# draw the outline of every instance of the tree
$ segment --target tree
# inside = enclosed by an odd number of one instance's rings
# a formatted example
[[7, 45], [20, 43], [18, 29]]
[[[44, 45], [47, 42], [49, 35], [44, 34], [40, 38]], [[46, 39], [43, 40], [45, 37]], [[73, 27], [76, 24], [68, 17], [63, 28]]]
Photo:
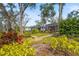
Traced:
[[[16, 26], [15, 23], [16, 23], [17, 16], [19, 20], [19, 30], [20, 30], [20, 34], [23, 34], [23, 20], [25, 16], [24, 16], [25, 11], [28, 7], [31, 7], [32, 8], [35, 7], [35, 4], [34, 3], [31, 4], [30, 3], [19, 3], [16, 5], [12, 3], [2, 4], [2, 3], [0, 4], [0, 12], [2, 15], [3, 16], [3, 20], [5, 24], [5, 28], [7, 29], [6, 31], [8, 32], [9, 31], [13, 29], [14, 31], [15, 27]], [[18, 12], [14, 11], [14, 8], [16, 8], [18, 4], [18, 9], [19, 9], [19, 11], [16, 9]], [[26, 21], [26, 24], [28, 21]], [[18, 16], [19, 16], [19, 17]], [[15, 25], [15, 26], [14, 25]]]
[[16, 10], [16, 5], [11, 3], [9, 3], [5, 6], [10, 9], [8, 11], [8, 12], [11, 16], [10, 15], [11, 20], [10, 18], [11, 23], [11, 27], [14, 31], [16, 27], [16, 18], [18, 14], [18, 11], [14, 11], [15, 8]]
[[58, 25], [58, 32], [60, 27], [60, 22], [62, 19], [62, 14], [63, 8], [65, 4], [63, 3], [59, 3], [59, 14]]
[[41, 16], [42, 20], [46, 23], [50, 17], [51, 20], [54, 20], [51, 18], [53, 18], [55, 14], [54, 7], [54, 3], [49, 3], [51, 4], [47, 3], [45, 4], [41, 4], [40, 8], [41, 12]]
[[3, 15], [3, 22], [5, 23], [4, 28], [6, 28], [5, 32], [6, 31], [7, 32], [12, 30], [12, 22], [15, 20], [16, 16], [15, 18], [16, 15], [14, 11], [13, 12], [13, 8], [15, 8], [15, 5], [11, 3], [9, 4], [2, 4], [1, 2], [0, 6], [1, 12], [2, 17]]
[[42, 20], [40, 21], [36, 21], [36, 25], [37, 27], [45, 24], [46, 23]]
[[7, 31], [9, 31], [11, 28], [11, 24], [9, 20], [9, 16], [10, 18], [9, 14], [6, 9], [4, 5], [4, 4], [1, 3], [0, 6], [1, 12], [4, 17], [7, 21], [7, 25], [6, 23], [7, 27]]
[[4, 31], [3, 30], [2, 20], [2, 16], [0, 14], [0, 32]]
[[75, 18], [79, 19], [79, 8], [78, 10], [74, 10], [72, 11], [68, 14], [68, 18]]
[[19, 14], [19, 23], [20, 35], [23, 35], [23, 24], [22, 21], [23, 23], [24, 14], [25, 10], [29, 7], [33, 8], [34, 6], [35, 8], [35, 4], [33, 2], [32, 4], [28, 3], [20, 3], [18, 4], [19, 6], [19, 11], [20, 9]]

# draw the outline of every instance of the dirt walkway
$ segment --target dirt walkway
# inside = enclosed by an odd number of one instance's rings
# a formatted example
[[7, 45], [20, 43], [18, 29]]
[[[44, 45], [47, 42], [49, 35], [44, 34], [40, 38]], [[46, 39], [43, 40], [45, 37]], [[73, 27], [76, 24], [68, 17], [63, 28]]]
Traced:
[[52, 55], [50, 49], [51, 49], [50, 45], [46, 44], [40, 44], [39, 42], [43, 39], [47, 37], [51, 37], [52, 35], [51, 33], [50, 35], [39, 37], [35, 36], [31, 36], [34, 37], [34, 42], [38, 42], [38, 44], [33, 44], [32, 47], [36, 49], [36, 55], [39, 56], [47, 56]]
[[33, 37], [35, 42], [40, 41], [45, 38], [48, 37], [50, 37], [54, 34], [50, 34], [46, 36], [37, 37], [39, 36], [31, 36]]

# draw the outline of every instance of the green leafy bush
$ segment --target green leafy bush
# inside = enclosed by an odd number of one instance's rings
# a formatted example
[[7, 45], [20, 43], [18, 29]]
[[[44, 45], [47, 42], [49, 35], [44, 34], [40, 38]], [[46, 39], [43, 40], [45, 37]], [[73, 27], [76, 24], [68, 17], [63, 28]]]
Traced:
[[33, 29], [32, 31], [32, 35], [33, 34], [41, 32], [37, 29]]
[[73, 18], [69, 18], [65, 20], [62, 20], [60, 23], [60, 33], [62, 34], [66, 34], [64, 35], [71, 36], [69, 35], [74, 36], [79, 36], [79, 19]]

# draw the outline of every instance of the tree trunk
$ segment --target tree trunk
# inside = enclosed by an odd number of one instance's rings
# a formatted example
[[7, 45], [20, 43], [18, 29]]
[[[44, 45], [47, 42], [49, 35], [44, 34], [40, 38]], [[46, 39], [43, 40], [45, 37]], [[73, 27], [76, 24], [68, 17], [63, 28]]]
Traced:
[[61, 3], [59, 3], [59, 23], [62, 19], [62, 14], [63, 4]]
[[19, 20], [19, 27], [20, 33], [18, 34], [23, 35], [23, 22], [22, 24], [23, 20], [23, 16], [24, 18], [23, 14], [25, 10], [24, 9], [24, 4], [21, 3], [19, 4], [20, 8], [20, 12], [19, 17], [20, 15]]
[[20, 12], [20, 16], [19, 19], [20, 17], [19, 21], [19, 25], [20, 35], [23, 35], [23, 29], [22, 22], [23, 16]]
[[10, 20], [7, 20], [7, 26], [6, 24], [7, 28], [7, 32], [8, 32], [12, 30], [11, 25], [11, 24]]
[[59, 3], [59, 14], [58, 25], [58, 33], [59, 31], [60, 26], [60, 22], [62, 19], [62, 11], [63, 7], [62, 3]]

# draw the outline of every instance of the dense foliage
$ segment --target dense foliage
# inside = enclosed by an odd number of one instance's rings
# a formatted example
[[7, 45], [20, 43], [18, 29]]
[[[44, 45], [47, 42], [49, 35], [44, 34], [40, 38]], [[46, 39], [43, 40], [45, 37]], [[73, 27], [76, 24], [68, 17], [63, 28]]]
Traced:
[[32, 31], [32, 35], [33, 34], [41, 32], [37, 29], [33, 29]]
[[23, 42], [23, 36], [21, 35], [16, 34], [18, 33], [11, 31], [13, 32], [6, 32], [8, 33], [5, 32], [1, 34], [0, 41], [0, 47], [1, 47], [5, 44], [9, 44], [15, 42], [19, 43], [20, 44], [24, 43]]
[[79, 19], [73, 18], [69, 18], [65, 20], [62, 20], [60, 23], [60, 33], [63, 34], [75, 36], [79, 36]]
[[60, 50], [62, 53], [62, 51], [67, 55], [79, 55], [79, 42], [73, 40], [69, 40], [66, 36], [63, 36], [59, 37], [55, 38], [57, 37], [49, 37], [44, 39], [43, 42], [44, 44], [48, 44], [47, 43], [51, 45], [51, 47], [55, 50]]
[[5, 45], [1, 48], [0, 49], [0, 56], [31, 56], [35, 55], [35, 49], [31, 47], [30, 46], [31, 42], [29, 38], [28, 40], [25, 40], [23, 44], [14, 43], [12, 44]]

